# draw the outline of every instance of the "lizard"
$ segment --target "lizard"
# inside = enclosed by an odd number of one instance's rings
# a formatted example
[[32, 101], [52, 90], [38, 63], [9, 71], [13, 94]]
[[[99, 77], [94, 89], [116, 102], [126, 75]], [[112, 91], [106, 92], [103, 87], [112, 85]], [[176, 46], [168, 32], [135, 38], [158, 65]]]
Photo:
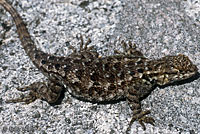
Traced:
[[30, 59], [35, 66], [48, 78], [48, 82], [36, 82], [31, 84], [31, 85], [20, 88], [17, 90], [24, 92], [29, 90], [29, 94], [19, 98], [8, 100], [6, 102], [23, 102], [27, 104], [34, 102], [37, 99], [41, 99], [46, 101], [50, 104], [55, 103], [59, 98], [62, 91], [68, 91], [73, 96], [79, 99], [82, 99], [86, 101], [98, 103], [105, 102], [109, 102], [122, 99], [126, 100], [132, 112], [132, 117], [127, 129], [126, 134], [130, 131], [133, 122], [138, 121], [144, 130], [146, 129], [145, 122], [154, 125], [155, 120], [147, 114], [150, 114], [150, 110], [143, 110], [142, 107], [141, 101], [145, 98], [158, 86], [163, 86], [180, 81], [188, 79], [194, 76], [198, 73], [198, 69], [186, 55], [180, 54], [173, 56], [165, 56], [159, 59], [152, 60], [145, 57], [141, 52], [137, 50], [136, 45], [130, 42], [122, 41], [121, 44], [123, 48], [124, 52], [119, 52], [113, 55], [101, 57], [93, 47], [87, 47], [91, 41], [90, 38], [85, 44], [82, 36], [80, 37], [81, 41], [79, 50], [72, 47], [73, 53], [68, 56], [55, 56], [44, 52], [38, 49], [34, 43], [23, 20], [16, 10], [5, 0], [0, 0], [0, 5], [4, 7], [11, 15], [15, 23], [20, 41], [23, 48]]

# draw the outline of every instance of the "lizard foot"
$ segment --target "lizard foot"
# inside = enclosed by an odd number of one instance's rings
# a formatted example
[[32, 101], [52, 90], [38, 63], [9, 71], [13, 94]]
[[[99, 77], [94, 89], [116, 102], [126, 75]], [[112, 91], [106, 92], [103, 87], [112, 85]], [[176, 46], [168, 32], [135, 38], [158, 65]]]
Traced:
[[70, 45], [69, 48], [70, 49], [74, 52], [72, 53], [76, 53], [85, 52], [94, 51], [94, 49], [95, 51], [94, 46], [92, 46], [88, 47], [88, 46], [91, 42], [91, 41], [90, 37], [85, 43], [83, 37], [80, 33], [78, 36], [77, 34], [77, 38], [80, 40], [80, 44], [79, 42], [80, 46], [79, 51], [76, 51], [78, 50], [74, 47]]
[[82, 59], [94, 59], [99, 58], [99, 54], [98, 53], [94, 47], [95, 46], [91, 46], [89, 47], [87, 46], [91, 43], [91, 39], [90, 38], [85, 42], [84, 43], [83, 37], [80, 33], [79, 37], [77, 34], [77, 38], [80, 39], [81, 43], [80, 41], [80, 46], [79, 50], [78, 50], [72, 46], [69, 46], [69, 50], [70, 48], [73, 52], [73, 53], [69, 55], [72, 57], [80, 57]]
[[[44, 84], [46, 83], [40, 82], [36, 82], [32, 84], [31, 85], [16, 89], [21, 92], [30, 91], [28, 95], [23, 95], [22, 93], [21, 97], [15, 99], [11, 99], [6, 101], [8, 103], [12, 103], [23, 102], [27, 104], [34, 102], [37, 99], [41, 99], [45, 100], [50, 103], [52, 103], [56, 102], [58, 98], [60, 95], [60, 93], [62, 89], [63, 88], [53, 83], [48, 83], [48, 85]], [[51, 86], [54, 86], [50, 88], [47, 88]]]
[[144, 57], [142, 53], [141, 52], [137, 50], [136, 44], [135, 44], [130, 41], [127, 43], [123, 40], [122, 40], [120, 44], [121, 44], [124, 51], [125, 52], [115, 51], [116, 55], [117, 54], [129, 55], [138, 56]]
[[146, 115], [150, 114], [150, 111], [148, 110], [144, 111], [142, 111], [139, 113], [134, 115], [131, 120], [127, 129], [126, 132], [128, 134], [134, 121], [137, 121], [135, 120], [139, 121], [139, 122], [141, 125], [144, 131], [145, 130], [146, 130], [145, 124], [143, 123], [148, 123], [152, 125], [154, 125], [155, 120], [151, 117], [147, 117]]

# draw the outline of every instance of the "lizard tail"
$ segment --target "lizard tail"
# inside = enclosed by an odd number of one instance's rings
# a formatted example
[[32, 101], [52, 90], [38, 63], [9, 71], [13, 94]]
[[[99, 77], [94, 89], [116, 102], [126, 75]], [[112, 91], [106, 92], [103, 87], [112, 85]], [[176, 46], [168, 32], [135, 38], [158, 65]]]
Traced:
[[32, 40], [27, 28], [26, 27], [26, 26], [21, 17], [13, 7], [5, 0], [0, 0], [0, 5], [2, 5], [6, 10], [7, 11], [10, 13], [16, 25], [17, 31], [18, 34], [22, 45], [25, 50], [25, 51], [27, 54], [27, 55], [31, 56], [33, 52], [35, 52], [37, 49], [33, 41], [34, 40]]
[[[22, 45], [25, 51], [29, 57], [32, 61], [34, 65], [38, 68], [45, 74], [48, 74], [45, 72], [48, 72], [47, 66], [52, 66], [56, 67], [56, 65], [62, 61], [63, 63], [63, 60], [67, 60], [65, 62], [66, 64], [70, 64], [70, 58], [58, 57], [47, 54], [49, 53], [44, 53], [44, 52], [36, 48], [36, 46], [31, 38], [31, 37], [26, 26], [21, 17], [17, 12], [12, 6], [13, 5], [9, 4], [6, 0], [0, 0], [0, 5], [2, 5], [11, 15], [16, 25], [17, 31], [18, 34]], [[54, 70], [56, 70], [55, 68]], [[49, 58], [50, 57], [52, 58]]]

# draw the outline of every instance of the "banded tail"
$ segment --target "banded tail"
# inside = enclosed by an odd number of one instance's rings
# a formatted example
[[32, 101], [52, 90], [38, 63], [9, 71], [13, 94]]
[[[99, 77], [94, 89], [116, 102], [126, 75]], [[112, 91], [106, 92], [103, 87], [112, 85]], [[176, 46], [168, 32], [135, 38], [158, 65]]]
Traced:
[[[18, 34], [22, 45], [26, 53], [32, 61], [34, 65], [38, 68], [45, 70], [44, 66], [40, 63], [43, 61], [45, 61], [49, 60], [48, 58], [50, 55], [41, 51], [42, 50], [37, 49], [37, 48], [32, 40], [27, 28], [23, 20], [19, 14], [17, 12], [12, 6], [13, 5], [9, 4], [6, 0], [0, 0], [0, 5], [2, 5], [11, 15], [16, 25], [17, 31]], [[53, 62], [52, 60], [51, 62]]]
[[18, 34], [22, 45], [25, 50], [25, 51], [30, 58], [32, 54], [32, 52], [33, 52], [38, 49], [36, 47], [34, 44], [33, 40], [32, 40], [27, 28], [26, 27], [26, 26], [21, 17], [13, 7], [5, 0], [0, 0], [0, 5], [2, 5], [6, 10], [7, 11], [10, 13], [15, 23], [17, 28], [17, 32]]

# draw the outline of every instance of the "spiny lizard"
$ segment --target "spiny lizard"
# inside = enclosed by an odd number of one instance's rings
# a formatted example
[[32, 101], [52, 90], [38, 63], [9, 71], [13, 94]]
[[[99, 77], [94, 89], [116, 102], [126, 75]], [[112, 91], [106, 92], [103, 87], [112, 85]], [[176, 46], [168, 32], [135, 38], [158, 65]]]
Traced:
[[120, 52], [112, 56], [100, 57], [96, 50], [91, 47], [88, 47], [90, 40], [84, 44], [81, 36], [80, 50], [73, 49], [73, 53], [67, 57], [60, 57], [51, 55], [43, 52], [36, 47], [22, 19], [15, 9], [5, 0], [0, 0], [0, 4], [11, 14], [16, 25], [18, 34], [22, 45], [26, 53], [30, 58], [33, 63], [48, 79], [48, 84], [41, 82], [36, 82], [27, 87], [19, 88], [20, 91], [25, 91], [30, 90], [29, 94], [23, 98], [9, 100], [6, 102], [21, 102], [30, 103], [38, 99], [46, 100], [49, 103], [55, 103], [58, 99], [62, 90], [66, 90], [73, 96], [88, 101], [97, 103], [114, 101], [116, 100], [125, 99], [132, 111], [133, 116], [127, 130], [128, 133], [133, 122], [137, 120], [142, 126], [145, 129], [144, 123], [154, 124], [154, 118], [146, 116], [151, 112], [149, 110], [143, 111], [141, 108], [141, 101], [147, 96], [148, 96], [155, 87], [169, 84], [178, 81], [187, 79], [197, 74], [198, 70], [196, 66], [191, 62], [187, 56], [180, 54], [176, 56], [166, 56], [160, 59], [152, 60], [145, 58], [141, 52], [137, 50], [134, 44], [123, 41], [121, 43], [124, 49], [124, 52]]

